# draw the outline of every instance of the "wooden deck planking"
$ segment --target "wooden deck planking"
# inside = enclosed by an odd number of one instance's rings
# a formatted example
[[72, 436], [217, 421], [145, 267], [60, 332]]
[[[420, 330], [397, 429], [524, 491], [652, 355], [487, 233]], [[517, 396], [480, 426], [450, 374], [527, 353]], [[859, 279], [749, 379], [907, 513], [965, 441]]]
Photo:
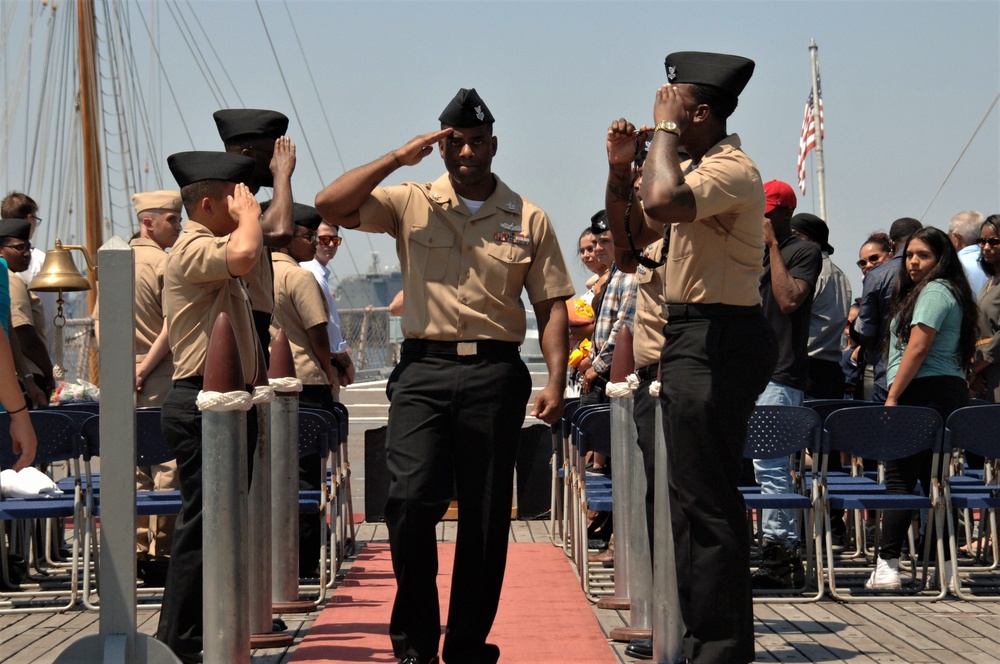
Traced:
[[[759, 604], [754, 607], [757, 662], [825, 662], [848, 661], [854, 664], [904, 664], [970, 662], [976, 663], [997, 662], [1000, 649], [1000, 603], [971, 603], [950, 599], [932, 603], [893, 602], [876, 604], [861, 602], [843, 604], [828, 600], [813, 604]], [[99, 613], [78, 610], [59, 614], [28, 614], [0, 616], [0, 662], [15, 664], [48, 664], [73, 641], [99, 631]], [[549, 522], [543, 521], [512, 521], [510, 532], [510, 542], [547, 542]], [[592, 608], [606, 638], [613, 628], [627, 625], [628, 612], [596, 608]], [[388, 531], [383, 523], [363, 523], [357, 527], [358, 543], [387, 541]], [[286, 664], [295, 646], [286, 649], [260, 650], [253, 652], [253, 664]], [[298, 642], [312, 624], [317, 613], [282, 616]], [[137, 615], [138, 631], [150, 635], [155, 631], [159, 612], [140, 608]], [[456, 522], [442, 522], [437, 532], [440, 541], [455, 541]], [[633, 661], [624, 654], [625, 643], [608, 642], [623, 664]], [[608, 571], [600, 569], [594, 577], [610, 582]]]

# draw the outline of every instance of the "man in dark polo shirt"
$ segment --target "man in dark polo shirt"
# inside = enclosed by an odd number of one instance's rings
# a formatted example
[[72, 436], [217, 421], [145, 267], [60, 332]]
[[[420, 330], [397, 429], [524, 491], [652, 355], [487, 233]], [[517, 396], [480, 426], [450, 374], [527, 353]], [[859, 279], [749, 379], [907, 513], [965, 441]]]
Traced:
[[[766, 201], [764, 220], [764, 238], [767, 249], [763, 259], [764, 271], [759, 285], [764, 314], [774, 329], [778, 345], [778, 361], [767, 387], [757, 400], [757, 405], [802, 405], [808, 380], [808, 339], [811, 308], [816, 281], [822, 266], [822, 257], [818, 245], [800, 239], [792, 234], [790, 221], [797, 203], [792, 187], [782, 181], [772, 180], [764, 185]], [[798, 587], [804, 584], [804, 575], [799, 550], [798, 518], [795, 511], [786, 509], [764, 509], [761, 524], [764, 536], [763, 560], [751, 579], [753, 588], [778, 589]], [[792, 475], [788, 456], [775, 459], [753, 459], [755, 475], [763, 493], [788, 493], [792, 491]]]

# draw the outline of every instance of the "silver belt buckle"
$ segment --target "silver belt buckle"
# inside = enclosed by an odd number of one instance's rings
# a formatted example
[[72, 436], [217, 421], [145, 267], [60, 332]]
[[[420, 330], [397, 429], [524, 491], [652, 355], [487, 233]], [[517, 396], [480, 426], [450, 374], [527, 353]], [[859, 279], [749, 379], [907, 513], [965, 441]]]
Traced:
[[473, 356], [477, 355], [477, 342], [474, 341], [470, 342], [457, 342], [456, 349], [457, 356]]

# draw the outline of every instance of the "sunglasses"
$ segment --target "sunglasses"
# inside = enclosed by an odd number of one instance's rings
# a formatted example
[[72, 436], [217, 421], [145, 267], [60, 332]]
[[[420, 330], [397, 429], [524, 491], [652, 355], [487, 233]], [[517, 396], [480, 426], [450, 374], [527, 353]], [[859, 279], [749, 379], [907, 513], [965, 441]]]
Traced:
[[32, 251], [32, 244], [29, 242], [20, 242], [22, 243], [3, 245], [3, 248], [8, 248], [13, 250], [16, 252], [24, 253]]
[[338, 236], [318, 236], [317, 241], [318, 239], [319, 244], [326, 246], [331, 244], [335, 247], [339, 247], [342, 242], [342, 238]]
[[988, 244], [991, 247], [997, 247], [1000, 243], [1000, 238], [981, 238], [983, 237], [977, 239], [976, 243], [981, 247], [982, 247]]
[[865, 259], [866, 258], [861, 258], [857, 261], [857, 265], [862, 268], [870, 264], [876, 265], [883, 258], [884, 254], [874, 254]]
[[315, 244], [318, 237], [316, 233], [308, 233], [304, 234], [297, 234], [293, 236], [296, 238], [301, 238], [306, 240], [311, 244]]

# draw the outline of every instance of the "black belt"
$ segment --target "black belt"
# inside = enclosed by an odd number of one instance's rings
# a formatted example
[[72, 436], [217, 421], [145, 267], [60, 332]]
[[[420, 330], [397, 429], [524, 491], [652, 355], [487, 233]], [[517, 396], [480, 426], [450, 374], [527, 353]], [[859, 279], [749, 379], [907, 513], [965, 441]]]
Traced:
[[202, 376], [194, 376], [183, 379], [176, 380], [172, 383], [174, 387], [182, 387], [201, 390], [203, 389], [203, 382], [204, 380]]
[[652, 380], [656, 378], [658, 373], [659, 368], [659, 364], [652, 364], [638, 369], [634, 372], [641, 381]]
[[668, 303], [664, 305], [668, 320], [727, 317], [762, 316], [762, 309], [760, 305], [744, 306], [714, 303], [708, 304], [687, 304], [683, 303], [675, 304]]
[[491, 340], [463, 341], [442, 341], [419, 339], [405, 339], [402, 344], [401, 351], [402, 355], [415, 356], [429, 356], [455, 358], [511, 359], [519, 357], [519, 344], [515, 342], [510, 342]]

